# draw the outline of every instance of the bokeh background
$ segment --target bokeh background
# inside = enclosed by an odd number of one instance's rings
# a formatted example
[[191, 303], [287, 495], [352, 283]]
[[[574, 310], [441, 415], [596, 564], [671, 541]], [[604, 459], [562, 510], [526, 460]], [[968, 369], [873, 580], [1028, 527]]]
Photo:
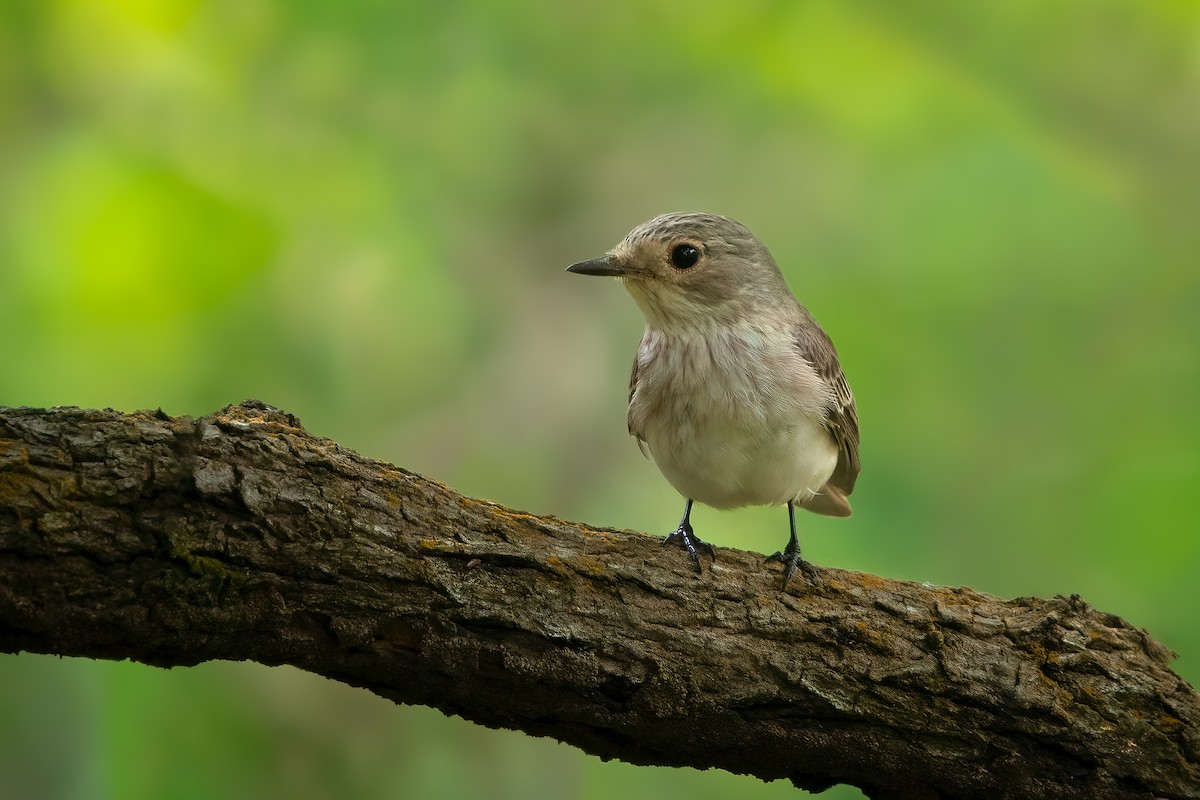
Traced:
[[[682, 503], [624, 432], [625, 383], [642, 320], [618, 283], [563, 274], [565, 264], [601, 254], [634, 225], [664, 210], [712, 210], [743, 220], [771, 246], [793, 288], [834, 337], [860, 402], [864, 468], [850, 521], [804, 517], [805, 555], [823, 564], [1013, 596], [1074, 593], [1145, 628], [1181, 655], [1174, 667], [1194, 684], [1200, 676], [1200, 412], [1200, 10], [1188, 0], [969, 3], [751, 2], [285, 2], [278, 0], [4, 0], [0, 19], [0, 404], [151, 408], [196, 416], [249, 397], [295, 412], [311, 431], [507, 506], [659, 534], [675, 526]], [[175, 670], [25, 654], [0, 656], [0, 776], [8, 796], [38, 798], [545, 798], [796, 797], [794, 788], [721, 773], [609, 765], [554, 742], [483, 729], [291, 670], [230, 663]], [[787, 538], [782, 510], [700, 511], [694, 521], [711, 542], [771, 553]], [[825, 797], [862, 797], [844, 786]]]

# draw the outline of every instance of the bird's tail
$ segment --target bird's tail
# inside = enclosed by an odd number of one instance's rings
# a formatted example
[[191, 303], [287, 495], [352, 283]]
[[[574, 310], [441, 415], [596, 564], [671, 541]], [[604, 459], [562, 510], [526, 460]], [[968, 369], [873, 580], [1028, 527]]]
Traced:
[[826, 482], [823, 488], [809, 499], [798, 504], [803, 508], [811, 512], [834, 517], [847, 517], [851, 515], [852, 511], [848, 498], [842, 490]]

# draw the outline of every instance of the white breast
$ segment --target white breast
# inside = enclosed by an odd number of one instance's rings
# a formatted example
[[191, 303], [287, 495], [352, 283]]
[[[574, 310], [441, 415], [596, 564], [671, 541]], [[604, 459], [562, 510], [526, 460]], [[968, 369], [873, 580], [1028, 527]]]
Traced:
[[644, 441], [653, 459], [669, 482], [684, 496], [716, 508], [805, 502], [821, 489], [832, 474], [838, 459], [837, 445], [822, 424], [832, 391], [800, 355], [790, 337], [747, 327], [682, 340], [649, 330], [639, 347], [637, 381], [629, 410], [630, 431]]

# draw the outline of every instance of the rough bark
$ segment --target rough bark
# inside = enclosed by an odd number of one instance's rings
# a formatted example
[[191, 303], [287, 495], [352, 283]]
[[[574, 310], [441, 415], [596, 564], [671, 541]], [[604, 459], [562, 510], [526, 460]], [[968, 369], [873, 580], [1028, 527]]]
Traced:
[[168, 668], [220, 658], [292, 665], [406, 703], [426, 704], [486, 725], [553, 737], [594, 754], [640, 764], [716, 767], [817, 790], [845, 781], [878, 798], [1200, 798], [1200, 697], [1167, 667], [1172, 655], [1142, 630], [1073, 598], [1003, 600], [967, 589], [914, 584], [828, 568], [779, 591], [779, 574], [755, 554], [721, 548], [715, 565], [697, 577], [682, 554], [650, 537], [526, 514], [456, 494], [445, 486], [307, 434], [294, 417], [251, 401], [199, 419], [65, 409], [0, 409], [0, 650], [135, 660]]

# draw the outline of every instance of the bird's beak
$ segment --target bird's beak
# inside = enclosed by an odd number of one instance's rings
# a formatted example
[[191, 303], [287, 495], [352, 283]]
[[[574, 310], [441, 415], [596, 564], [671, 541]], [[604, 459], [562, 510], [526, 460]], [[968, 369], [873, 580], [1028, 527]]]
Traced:
[[628, 270], [608, 256], [578, 262], [567, 267], [566, 271], [580, 274], [598, 276], [622, 276], [628, 274]]

